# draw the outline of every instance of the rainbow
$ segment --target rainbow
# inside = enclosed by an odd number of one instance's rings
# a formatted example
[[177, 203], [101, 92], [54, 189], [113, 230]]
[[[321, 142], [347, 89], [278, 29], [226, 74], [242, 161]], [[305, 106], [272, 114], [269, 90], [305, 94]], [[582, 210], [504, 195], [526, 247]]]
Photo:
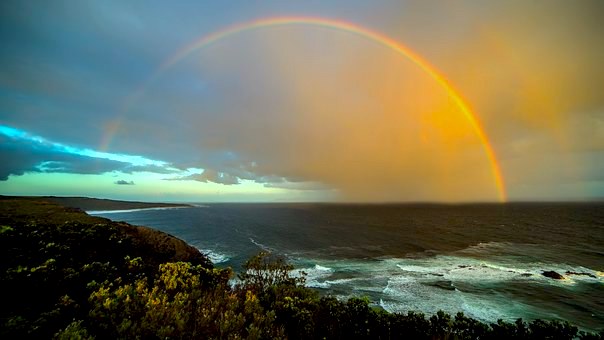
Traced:
[[144, 94], [146, 87], [154, 81], [169, 68], [189, 56], [193, 52], [220, 40], [239, 33], [262, 28], [287, 25], [304, 25], [317, 26], [347, 32], [375, 42], [394, 51], [403, 56], [415, 64], [446, 90], [448, 94], [472, 127], [480, 141], [490, 164], [492, 176], [498, 193], [498, 197], [501, 202], [506, 202], [507, 196], [503, 176], [492, 146], [477, 118], [466, 102], [446, 78], [425, 60], [405, 46], [393, 39], [383, 34], [352, 23], [338, 20], [314, 17], [272, 17], [245, 22], [234, 25], [204, 36], [183, 47], [167, 58], [145, 82], [125, 100], [121, 112], [127, 112], [132, 104], [137, 101]]

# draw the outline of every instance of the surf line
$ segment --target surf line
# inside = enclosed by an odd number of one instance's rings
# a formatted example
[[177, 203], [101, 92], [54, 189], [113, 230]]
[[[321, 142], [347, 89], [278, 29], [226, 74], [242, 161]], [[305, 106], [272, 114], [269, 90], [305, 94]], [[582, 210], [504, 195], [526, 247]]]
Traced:
[[[459, 109], [478, 137], [489, 162], [491, 174], [497, 191], [499, 201], [504, 203], [507, 199], [505, 183], [500, 166], [491, 143], [477, 117], [468, 104], [445, 76], [427, 61], [401, 43], [381, 33], [356, 24], [340, 20], [317, 17], [286, 16], [264, 18], [236, 24], [203, 36], [178, 50], [168, 58], [130, 95], [125, 100], [120, 111], [122, 114], [129, 111], [132, 105], [138, 101], [144, 94], [146, 88], [172, 66], [186, 58], [194, 52], [220, 40], [236, 34], [256, 29], [288, 25], [303, 25], [321, 27], [347, 32], [368, 39], [392, 50], [411, 61], [445, 89], [448, 95]], [[103, 144], [108, 145], [118, 129], [110, 129], [103, 139]]]

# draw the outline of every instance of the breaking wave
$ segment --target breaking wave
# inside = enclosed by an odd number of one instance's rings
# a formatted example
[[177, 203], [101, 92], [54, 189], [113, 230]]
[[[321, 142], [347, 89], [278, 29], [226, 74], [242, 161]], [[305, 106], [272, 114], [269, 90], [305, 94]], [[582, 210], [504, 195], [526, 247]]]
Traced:
[[201, 253], [208, 257], [213, 264], [219, 264], [227, 262], [232, 258], [229, 255], [215, 251], [214, 250], [197, 248]]
[[[404, 258], [388, 258], [357, 260], [342, 259], [338, 260], [305, 260], [317, 263], [313, 266], [307, 266], [299, 269], [307, 273], [306, 286], [320, 289], [328, 294], [345, 298], [362, 295], [368, 296], [377, 305], [390, 312], [418, 311], [429, 314], [442, 310], [454, 314], [461, 310], [467, 315], [486, 322], [493, 322], [499, 319], [513, 321], [518, 318], [541, 318], [545, 315], [555, 319], [561, 316], [541, 306], [533, 299], [517, 299], [518, 292], [527, 289], [543, 290], [551, 288], [573, 291], [583, 284], [591, 285], [604, 283], [604, 278], [599, 271], [589, 268], [560, 263], [518, 261], [515, 257], [493, 256], [481, 258], [477, 255], [480, 251], [492, 253], [494, 248], [499, 250], [503, 247], [515, 247], [511, 244], [479, 244], [457, 252], [432, 256], [412, 256]], [[554, 271], [562, 275], [565, 279], [558, 280], [542, 275], [546, 271]], [[470, 252], [475, 256], [468, 256]]]

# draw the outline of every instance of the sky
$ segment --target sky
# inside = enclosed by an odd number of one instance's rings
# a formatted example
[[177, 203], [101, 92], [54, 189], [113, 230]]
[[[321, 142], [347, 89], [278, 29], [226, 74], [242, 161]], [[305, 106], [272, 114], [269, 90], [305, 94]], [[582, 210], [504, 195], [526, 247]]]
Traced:
[[9, 1], [0, 4], [0, 195], [84, 196], [130, 200], [186, 202], [464, 202], [601, 200], [604, 196], [604, 21], [604, 4], [600, 1], [354, 1]]

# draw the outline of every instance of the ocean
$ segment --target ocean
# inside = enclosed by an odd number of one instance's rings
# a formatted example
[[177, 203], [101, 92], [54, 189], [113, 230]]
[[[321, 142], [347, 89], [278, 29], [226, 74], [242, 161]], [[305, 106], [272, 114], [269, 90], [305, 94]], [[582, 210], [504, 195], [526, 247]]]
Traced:
[[[391, 312], [419, 311], [429, 314], [442, 310], [452, 314], [460, 311], [481, 321], [551, 319], [566, 320], [589, 332], [604, 329], [604, 203], [514, 203], [509, 204], [435, 205], [428, 204], [386, 205], [322, 204], [201, 204], [191, 208], [140, 210], [92, 213], [112, 220], [153, 227], [180, 238], [201, 250], [219, 267], [232, 267], [236, 273], [248, 258], [262, 250], [270, 251], [284, 256], [299, 270], [306, 272], [306, 285], [338, 298], [366, 295], [374, 305]], [[564, 276], [561, 281], [541, 275], [545, 271], [554, 271]]]

